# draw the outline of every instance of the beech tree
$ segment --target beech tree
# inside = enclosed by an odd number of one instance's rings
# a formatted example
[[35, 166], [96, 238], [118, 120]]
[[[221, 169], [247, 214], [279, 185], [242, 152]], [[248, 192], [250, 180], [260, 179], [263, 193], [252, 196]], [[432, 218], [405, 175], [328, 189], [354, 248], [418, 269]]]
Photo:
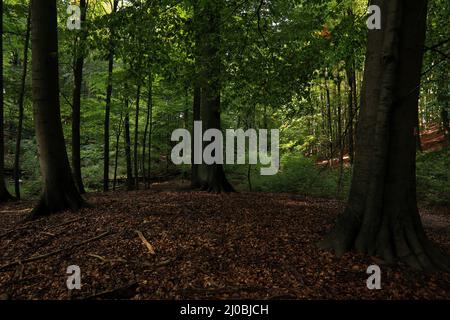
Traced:
[[[199, 52], [201, 97], [200, 102], [201, 118], [203, 122], [203, 130], [214, 129], [221, 129], [221, 80], [220, 33], [221, 15], [222, 3], [218, 0], [213, 1], [199, 1], [196, 5], [197, 28], [198, 35], [196, 39], [198, 40]], [[204, 165], [200, 174], [202, 189], [212, 192], [231, 192], [235, 190], [228, 181], [224, 173], [223, 165], [219, 164], [213, 164], [211, 165]]]
[[32, 39], [32, 75], [33, 79], [32, 86], [34, 121], [43, 186], [41, 199], [32, 213], [32, 217], [48, 214], [67, 209], [78, 210], [83, 206], [84, 202], [77, 189], [72, 175], [67, 154], [61, 121], [59, 91], [58, 60], [57, 15], [56, 0], [33, 0], [31, 25]]
[[388, 262], [402, 261], [415, 268], [431, 270], [443, 269], [448, 271], [450, 267], [449, 259], [431, 245], [425, 234], [417, 206], [416, 195], [416, 143], [418, 102], [424, 47], [427, 11], [427, 0], [408, 1], [402, 0], [374, 0], [372, 4], [380, 6], [382, 14], [382, 29], [369, 31], [359, 125], [357, 130], [356, 153], [353, 179], [347, 207], [344, 213], [338, 220], [331, 234], [321, 243], [321, 247], [334, 249], [339, 256], [351, 249], [379, 257]]

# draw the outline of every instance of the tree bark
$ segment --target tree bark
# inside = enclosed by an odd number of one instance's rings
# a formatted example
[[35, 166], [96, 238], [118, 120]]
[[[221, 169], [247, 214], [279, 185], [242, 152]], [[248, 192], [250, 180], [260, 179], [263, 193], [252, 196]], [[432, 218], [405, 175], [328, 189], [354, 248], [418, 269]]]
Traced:
[[28, 55], [30, 38], [31, 28], [31, 4], [29, 7], [27, 21], [27, 27], [24, 46], [23, 61], [23, 68], [21, 78], [21, 82], [19, 95], [18, 102], [18, 108], [19, 112], [18, 119], [18, 124], [16, 140], [15, 153], [14, 169], [14, 173], [15, 195], [19, 201], [21, 197], [20, 190], [20, 173], [21, 165], [20, 167], [21, 146], [23, 126], [24, 108], [24, 102], [25, 92], [26, 80], [28, 69]]
[[125, 151], [126, 161], [127, 183], [127, 188], [128, 190], [132, 190], [134, 186], [132, 167], [131, 154], [131, 141], [130, 132], [129, 105], [129, 101], [128, 97], [126, 97], [125, 104], [125, 118], [124, 122], [125, 136]]
[[[110, 26], [110, 41], [109, 45], [108, 68], [108, 78], [106, 98], [105, 112], [104, 133], [104, 166], [103, 189], [105, 192], [109, 190], [109, 163], [110, 127], [110, 119], [111, 103], [113, 86], [112, 83], [113, 72], [114, 62], [114, 50], [113, 46], [114, 32], [114, 28]], [[114, 0], [112, 11], [112, 15], [117, 12], [118, 4], [119, 0]]]
[[[4, 94], [3, 87], [4, 89], [3, 68], [3, 59], [0, 59], [0, 121], [0, 202], [4, 202], [13, 198], [7, 189], [5, 180], [4, 169], [4, 116]], [[4, 1], [0, 0], [0, 38], [0, 52], [3, 56], [3, 2]]]
[[[201, 114], [203, 122], [203, 127], [205, 131], [209, 129], [221, 129], [221, 120], [220, 113], [221, 97], [220, 93], [221, 87], [221, 68], [220, 45], [221, 1], [217, 0], [213, 0], [206, 2], [200, 2], [199, 7], [200, 26], [201, 52], [200, 62], [201, 66], [200, 78], [201, 84]], [[228, 181], [226, 177], [222, 164], [204, 165], [205, 173], [205, 178], [202, 182], [202, 189], [211, 192], [232, 192], [235, 190]]]
[[39, 153], [39, 158], [43, 183], [43, 193], [40, 201], [33, 211], [32, 217], [48, 214], [68, 209], [77, 210], [83, 206], [84, 202], [77, 189], [72, 175], [67, 154], [61, 121], [59, 96], [58, 61], [57, 16], [56, 0], [32, 0], [32, 7], [32, 66], [33, 84], [32, 82], [34, 122]]
[[414, 132], [417, 118], [419, 89], [426, 24], [427, 0], [408, 1], [398, 0], [377, 0], [372, 3], [380, 6], [384, 16], [382, 29], [369, 31], [369, 35], [362, 98], [362, 105], [357, 135], [357, 144], [353, 180], [346, 211], [338, 220], [331, 234], [321, 243], [321, 247], [334, 249], [338, 256], [352, 249], [378, 257], [389, 263], [401, 261], [415, 268], [431, 270], [443, 269], [449, 270], [449, 259], [432, 246], [426, 236], [421, 221], [416, 202], [416, 180], [415, 171], [416, 143]]
[[135, 183], [135, 187], [137, 191], [139, 188], [139, 171], [138, 159], [139, 152], [138, 154], [139, 140], [138, 142], [139, 136], [139, 123], [140, 103], [141, 87], [139, 84], [137, 87], [136, 101], [135, 118], [134, 144], [134, 165]]
[[332, 164], [334, 154], [333, 145], [333, 137], [332, 120], [331, 103], [330, 92], [328, 84], [328, 78], [327, 71], [325, 71], [325, 81], [324, 81], [326, 93], [326, 106], [328, 131], [329, 145], [329, 153], [330, 167]]
[[348, 149], [350, 164], [353, 165], [354, 161], [354, 114], [355, 110], [354, 101], [354, 97], [356, 94], [354, 91], [355, 75], [353, 57], [351, 62], [347, 62], [347, 67], [346, 69], [348, 85], [348, 126]]
[[[87, 34], [87, 30], [82, 30], [81, 35], [77, 37], [76, 42], [74, 73], [74, 84], [72, 110], [72, 167], [75, 181], [80, 193], [84, 195], [85, 190], [82, 178], [81, 167], [80, 142], [80, 128], [81, 106], [81, 93], [83, 78], [83, 72], [85, 49], [84, 47]], [[84, 23], [86, 20], [86, 12], [87, 8], [86, 4], [86, 0], [80, 0], [81, 17], [80, 18], [82, 28], [84, 28]]]
[[114, 170], [113, 187], [113, 191], [115, 191], [116, 190], [117, 180], [118, 162], [119, 158], [119, 146], [123, 123], [123, 109], [122, 107], [120, 114], [120, 118], [116, 133], [115, 150], [115, 157]]
[[[199, 84], [196, 84], [194, 89], [193, 108], [193, 123], [196, 121], [200, 121], [201, 119], [200, 111], [201, 107], [201, 89]], [[200, 188], [201, 186], [201, 180], [199, 175], [200, 165], [192, 163], [191, 170], [191, 187], [194, 188]], [[192, 140], [192, 154], [194, 154], [194, 137], [193, 133], [191, 134]]]
[[150, 123], [152, 121], [153, 103], [153, 91], [152, 93], [153, 85], [153, 78], [151, 74], [150, 73], [148, 86], [147, 107], [147, 111], [146, 122], [144, 131], [142, 147], [143, 147], [142, 154], [142, 166], [143, 182], [145, 187], [148, 187], [147, 179], [146, 160], [146, 146]]

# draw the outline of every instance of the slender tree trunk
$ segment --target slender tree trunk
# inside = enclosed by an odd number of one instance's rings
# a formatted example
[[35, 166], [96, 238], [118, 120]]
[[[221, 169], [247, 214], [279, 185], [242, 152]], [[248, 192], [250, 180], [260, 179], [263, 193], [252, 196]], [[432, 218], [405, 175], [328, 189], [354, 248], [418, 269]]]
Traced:
[[137, 191], [139, 188], [139, 169], [138, 160], [139, 152], [138, 154], [139, 140], [138, 142], [139, 136], [139, 123], [140, 103], [141, 87], [139, 84], [137, 87], [136, 101], [135, 118], [134, 144], [134, 165], [135, 183], [135, 187]]
[[[200, 121], [201, 119], [200, 113], [201, 105], [201, 90], [200, 85], [196, 84], [194, 89], [193, 108], [193, 123], [196, 121]], [[201, 186], [201, 180], [199, 175], [200, 165], [192, 163], [191, 170], [191, 187], [194, 188], [200, 188]], [[192, 140], [192, 156], [194, 153], [194, 137], [193, 133], [191, 134]]]
[[84, 202], [77, 189], [72, 175], [67, 154], [61, 121], [59, 94], [57, 18], [56, 0], [32, 0], [32, 51], [33, 99], [34, 121], [39, 152], [39, 158], [43, 183], [43, 194], [39, 203], [33, 212], [32, 217], [38, 216], [68, 209], [77, 210], [83, 206]]
[[21, 168], [20, 164], [21, 148], [22, 134], [23, 128], [24, 106], [25, 89], [26, 85], [26, 80], [28, 68], [28, 55], [30, 38], [31, 28], [31, 4], [29, 7], [27, 21], [27, 29], [25, 39], [23, 58], [23, 68], [22, 72], [20, 89], [18, 101], [18, 108], [19, 112], [17, 133], [15, 151], [14, 171], [15, 193], [17, 199], [20, 200], [21, 196], [20, 191], [20, 178]]
[[415, 268], [434, 270], [439, 269], [450, 270], [450, 260], [432, 246], [425, 234], [417, 207], [415, 166], [416, 152], [416, 143], [414, 131], [417, 121], [418, 101], [426, 23], [427, 1], [376, 0], [372, 3], [380, 6], [384, 15], [382, 31], [369, 30], [369, 36], [362, 99], [361, 117], [359, 125], [353, 180], [346, 212], [339, 218], [331, 234], [321, 243], [322, 247], [334, 249], [339, 256], [351, 249], [379, 257], [387, 262], [402, 261]]
[[[437, 93], [437, 99], [441, 110], [440, 114], [441, 116], [442, 128], [447, 139], [447, 143], [450, 147], [450, 134], [449, 113], [448, 115], [449, 109], [449, 99], [450, 95], [448, 91], [448, 78], [447, 71], [444, 71], [439, 74], [438, 88]], [[448, 69], [443, 69], [446, 70]]]
[[355, 86], [354, 88], [355, 78], [354, 63], [352, 59], [352, 61], [347, 63], [347, 69], [346, 69], [348, 85], [348, 125], [348, 149], [350, 164], [353, 165], [354, 161], [354, 129], [353, 131], [354, 125], [354, 109], [355, 111], [354, 102], [354, 97], [356, 93], [354, 92]]
[[150, 122], [149, 129], [149, 135], [148, 140], [149, 138], [148, 147], [148, 157], [147, 170], [147, 174], [148, 188], [152, 187], [151, 186], [151, 168], [152, 144], [153, 124], [153, 90], [152, 88], [151, 104], [150, 115], [149, 124]]
[[[108, 66], [108, 78], [106, 98], [105, 112], [104, 133], [104, 167], [103, 188], [104, 192], [109, 190], [109, 163], [110, 155], [109, 157], [110, 133], [110, 120], [111, 104], [113, 85], [112, 83], [114, 62], [114, 46], [113, 42], [114, 36], [114, 28], [110, 26], [110, 41], [109, 45]], [[112, 15], [117, 12], [118, 4], [119, 0], [114, 0], [112, 11]]]
[[152, 91], [153, 83], [153, 78], [151, 74], [150, 73], [148, 87], [147, 108], [147, 114], [145, 128], [143, 137], [143, 141], [142, 148], [143, 146], [142, 155], [142, 166], [143, 182], [145, 187], [147, 188], [148, 186], [147, 180], [146, 159], [146, 150], [147, 138], [150, 124], [152, 116], [151, 114], [153, 110], [153, 95]]
[[328, 77], [329, 76], [325, 75], [325, 79], [324, 84], [325, 82], [326, 98], [326, 103], [327, 121], [328, 127], [329, 147], [329, 155], [330, 165], [332, 165], [333, 157], [334, 157], [333, 142], [333, 137], [332, 120], [331, 103], [330, 92], [328, 84]]
[[339, 167], [338, 190], [338, 195], [340, 195], [342, 190], [343, 179], [344, 161], [344, 139], [342, 127], [342, 116], [341, 93], [341, 79], [339, 75], [336, 80], [337, 94], [337, 139], [339, 151]]
[[[86, 30], [81, 30], [82, 34], [76, 40], [76, 45], [74, 73], [74, 84], [72, 110], [72, 168], [76, 184], [80, 193], [84, 195], [85, 190], [82, 178], [81, 169], [80, 140], [80, 127], [81, 105], [81, 93], [83, 78], [83, 72], [85, 48], [84, 49], [87, 32]], [[86, 19], [86, 0], [80, 0], [81, 18], [80, 18], [83, 29]]]
[[[0, 59], [0, 121], [0, 202], [4, 202], [13, 198], [7, 189], [5, 180], [4, 169], [4, 116], [4, 94], [3, 87], [4, 89], [3, 68], [3, 59]], [[0, 0], [0, 39], [0, 52], [3, 56], [3, 2], [4, 1]]]
[[130, 130], [129, 107], [129, 101], [128, 97], [126, 97], [125, 104], [125, 118], [124, 122], [125, 136], [125, 151], [126, 161], [127, 183], [127, 188], [128, 190], [132, 190], [134, 186], [133, 174], [132, 170], [131, 151], [131, 143]]
[[118, 161], [119, 155], [119, 146], [123, 123], [123, 109], [121, 109], [120, 116], [120, 118], [116, 133], [115, 152], [115, 159], [114, 170], [113, 187], [113, 191], [117, 190], [116, 189], [117, 181]]

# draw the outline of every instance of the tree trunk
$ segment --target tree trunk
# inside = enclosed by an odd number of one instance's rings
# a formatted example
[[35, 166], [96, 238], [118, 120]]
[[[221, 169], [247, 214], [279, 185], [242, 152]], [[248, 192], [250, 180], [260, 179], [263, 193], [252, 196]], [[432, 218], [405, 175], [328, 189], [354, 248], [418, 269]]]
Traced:
[[442, 128], [447, 139], [447, 143], [450, 147], [450, 131], [449, 116], [448, 112], [449, 108], [449, 104], [448, 102], [450, 96], [447, 89], [448, 87], [448, 80], [447, 71], [441, 71], [439, 75], [437, 95], [437, 99], [441, 110], [440, 114], [441, 116]]
[[427, 1], [376, 0], [372, 3], [380, 6], [384, 17], [381, 31], [371, 30], [369, 34], [362, 100], [362, 106], [358, 131], [354, 173], [348, 204], [345, 212], [338, 220], [331, 234], [321, 243], [322, 247], [334, 249], [339, 256], [351, 249], [379, 257], [389, 263], [401, 261], [415, 268], [432, 270], [441, 269], [449, 270], [450, 261], [430, 244], [424, 232], [416, 202], [416, 178], [415, 174], [416, 144], [414, 130], [417, 121], [418, 101], [426, 23]]
[[[82, 30], [82, 35], [76, 38], [76, 44], [74, 74], [74, 84], [72, 110], [72, 167], [75, 181], [80, 193], [84, 195], [85, 190], [82, 178], [81, 169], [80, 140], [81, 91], [83, 79], [83, 72], [85, 48], [84, 49], [87, 30]], [[83, 29], [86, 19], [86, 0], [80, 0], [81, 18], [80, 18]]]
[[[203, 123], [203, 127], [205, 131], [212, 128], [220, 130], [221, 128], [220, 110], [221, 96], [220, 97], [221, 83], [220, 30], [221, 12], [221, 1], [217, 0], [213, 0], [206, 2], [201, 2], [199, 6], [200, 27], [201, 51], [200, 61], [201, 65], [201, 112]], [[205, 165], [205, 177], [202, 188], [210, 192], [232, 192], [235, 190], [228, 181], [226, 177], [222, 164], [214, 164], [210, 165]]]
[[342, 127], [342, 116], [341, 93], [341, 79], [339, 73], [335, 81], [337, 89], [337, 139], [339, 151], [339, 169], [338, 186], [338, 190], [337, 192], [340, 196], [342, 189], [343, 180], [344, 160], [344, 137]]
[[123, 118], [123, 109], [122, 107], [120, 114], [120, 118], [116, 133], [115, 150], [115, 157], [114, 170], [113, 187], [113, 191], [115, 191], [116, 190], [117, 180], [118, 162], [119, 156], [119, 149], [120, 137], [122, 132]]
[[126, 160], [127, 182], [127, 188], [128, 190], [132, 190], [134, 186], [133, 179], [132, 165], [131, 156], [131, 146], [130, 129], [129, 108], [129, 101], [128, 96], [125, 101], [125, 118], [124, 122], [125, 136], [125, 152]]
[[18, 108], [19, 112], [18, 119], [18, 124], [16, 141], [15, 152], [14, 171], [15, 193], [17, 199], [20, 200], [21, 196], [20, 191], [20, 166], [21, 144], [23, 127], [24, 107], [25, 88], [26, 84], [26, 79], [28, 67], [28, 55], [30, 38], [31, 28], [31, 4], [29, 7], [27, 21], [27, 27], [25, 39], [23, 59], [23, 68], [22, 72], [20, 89], [18, 101]]
[[[4, 169], [4, 94], [3, 87], [4, 89], [3, 78], [3, 59], [0, 59], [0, 121], [0, 202], [4, 202], [13, 198], [7, 189], [5, 180]], [[0, 38], [0, 53], [3, 54], [3, 0], [0, 0]]]
[[326, 104], [327, 120], [328, 128], [329, 148], [329, 154], [330, 166], [332, 165], [333, 157], [334, 157], [333, 142], [333, 137], [332, 120], [331, 103], [330, 92], [328, 84], [328, 79], [327, 70], [325, 73], [325, 79], [324, 84], [325, 82], [326, 98]]
[[[103, 188], [104, 192], [109, 190], [109, 156], [110, 134], [110, 113], [111, 109], [112, 89], [112, 82], [114, 62], [114, 50], [113, 48], [114, 28], [110, 26], [110, 41], [109, 45], [108, 68], [108, 78], [106, 98], [105, 112], [104, 133], [104, 167]], [[117, 12], [118, 4], [119, 0], [114, 0], [112, 11], [112, 15]]]
[[[200, 121], [201, 119], [200, 113], [201, 105], [201, 90], [200, 85], [196, 84], [194, 89], [193, 108], [193, 123], [196, 121]], [[191, 170], [191, 187], [194, 188], [200, 188], [201, 186], [201, 180], [199, 174], [200, 165], [192, 163]], [[192, 156], [194, 153], [194, 136], [192, 132]]]
[[149, 138], [148, 149], [148, 154], [147, 173], [147, 178], [148, 188], [152, 187], [151, 186], [151, 179], [150, 181], [151, 175], [151, 158], [152, 152], [151, 154], [152, 148], [152, 144], [153, 124], [153, 89], [152, 91], [152, 95], [150, 96], [151, 102], [150, 116], [149, 123], [150, 123], [149, 128], [149, 135], [148, 140]]
[[32, 0], [32, 69], [33, 81], [32, 85], [33, 97], [34, 122], [39, 152], [39, 156], [43, 185], [43, 194], [39, 203], [33, 212], [32, 217], [38, 216], [68, 209], [77, 210], [83, 206], [84, 202], [77, 189], [72, 175], [66, 150], [60, 113], [58, 66], [57, 10], [56, 5], [56, 0]]
[[146, 149], [147, 137], [151, 120], [152, 116], [153, 106], [153, 97], [152, 88], [153, 78], [151, 74], [149, 77], [148, 89], [147, 106], [147, 112], [146, 121], [143, 138], [142, 149], [143, 147], [142, 154], [142, 168], [143, 182], [145, 187], [148, 187], [147, 179], [146, 160]]
[[354, 105], [354, 97], [356, 93], [354, 91], [355, 75], [353, 57], [352, 61], [347, 63], [346, 74], [347, 72], [348, 90], [348, 130], [348, 149], [350, 164], [353, 165], [354, 161], [354, 115], [355, 106]]
[[139, 153], [138, 152], [139, 142], [138, 144], [139, 134], [139, 122], [140, 102], [141, 86], [139, 85], [138, 84], [136, 98], [135, 120], [134, 142], [134, 165], [135, 183], [135, 187], [137, 191], [139, 188], [139, 174], [138, 157]]

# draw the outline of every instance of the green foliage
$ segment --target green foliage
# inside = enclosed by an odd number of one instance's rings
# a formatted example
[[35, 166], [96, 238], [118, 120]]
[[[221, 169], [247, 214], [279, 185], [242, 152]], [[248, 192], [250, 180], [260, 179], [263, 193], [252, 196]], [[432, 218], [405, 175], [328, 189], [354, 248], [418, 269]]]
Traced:
[[444, 204], [450, 206], [450, 147], [437, 152], [423, 153], [418, 155], [417, 160], [417, 183], [418, 195], [421, 200], [423, 200], [438, 204]]
[[[313, 157], [306, 157], [298, 153], [287, 153], [281, 159], [280, 171], [277, 175], [271, 176], [260, 176], [260, 166], [253, 167], [251, 171], [251, 183], [254, 191], [275, 192], [293, 192], [311, 196], [345, 198], [347, 194], [350, 183], [350, 170], [345, 169], [343, 173], [343, 189], [339, 194], [337, 188], [339, 177], [339, 169], [332, 169], [327, 166], [319, 166]], [[247, 173], [243, 167], [238, 168], [230, 168], [233, 172], [241, 177], [241, 189], [248, 189], [248, 184], [244, 184]]]

